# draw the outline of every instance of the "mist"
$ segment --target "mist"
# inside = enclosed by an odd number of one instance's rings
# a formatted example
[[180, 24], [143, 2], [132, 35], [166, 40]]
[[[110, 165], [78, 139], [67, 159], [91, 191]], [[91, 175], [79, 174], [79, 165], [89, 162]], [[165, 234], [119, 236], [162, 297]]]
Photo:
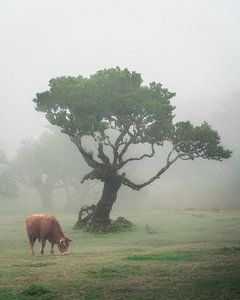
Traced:
[[[239, 141], [237, 133], [240, 116], [239, 102], [240, 92], [239, 82], [240, 74], [240, 5], [239, 1], [209, 1], [203, 0], [189, 1], [109, 1], [47, 1], [35, 2], [29, 1], [9, 1], [1, 4], [0, 17], [0, 30], [1, 38], [0, 57], [1, 65], [0, 74], [1, 84], [0, 95], [1, 107], [0, 130], [0, 148], [10, 160], [15, 158], [23, 140], [31, 138], [37, 140], [49, 124], [43, 113], [36, 112], [32, 100], [38, 92], [47, 90], [50, 78], [66, 75], [76, 76], [80, 74], [86, 77], [100, 69], [118, 66], [141, 73], [145, 84], [153, 81], [160, 82], [172, 92], [177, 92], [171, 103], [175, 106], [175, 121], [189, 120], [198, 125], [204, 120], [208, 121], [221, 136], [223, 145], [234, 151], [232, 158], [223, 162], [208, 161], [180, 162], [154, 184], [139, 192], [135, 192], [125, 188], [120, 193], [115, 209], [134, 208], [138, 202], [139, 208], [164, 208], [178, 209], [192, 207], [199, 209], [219, 208], [224, 209], [239, 207], [239, 183], [235, 176], [239, 171]], [[154, 167], [160, 158], [161, 153], [155, 158], [136, 165], [136, 171], [133, 175], [140, 181], [154, 173]], [[102, 188], [101, 184], [92, 185], [93, 191], [90, 196], [81, 198], [74, 208], [78, 209], [82, 204], [98, 200]], [[37, 208], [39, 200], [35, 192], [24, 187], [20, 194], [19, 199], [31, 198], [29, 205]], [[63, 208], [65, 199], [61, 192], [54, 196], [55, 207]]]
[[86, 0], [8, 0], [0, 2], [0, 244], [0, 299], [124, 299], [128, 300], [137, 299], [239, 299], [240, 291], [240, 138], [240, 0]]

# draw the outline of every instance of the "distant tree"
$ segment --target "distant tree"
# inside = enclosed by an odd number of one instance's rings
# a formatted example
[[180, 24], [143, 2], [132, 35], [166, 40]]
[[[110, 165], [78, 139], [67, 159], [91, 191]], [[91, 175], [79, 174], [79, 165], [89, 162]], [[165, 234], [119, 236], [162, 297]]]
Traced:
[[10, 163], [7, 159], [6, 156], [3, 151], [0, 150], [0, 197], [7, 198], [12, 198], [17, 196], [17, 187], [15, 179], [15, 175], [12, 168]]
[[[77, 77], [62, 77], [50, 80], [49, 84], [50, 90], [37, 94], [34, 100], [36, 104], [36, 110], [44, 112], [50, 123], [61, 127], [62, 131], [67, 134], [75, 144], [92, 171], [84, 176], [82, 182], [89, 179], [98, 179], [104, 183], [103, 193], [99, 201], [89, 214], [86, 224], [79, 222], [79, 224], [91, 230], [105, 229], [111, 225], [110, 214], [113, 204], [116, 200], [118, 191], [121, 186], [125, 185], [137, 191], [157, 180], [165, 172], [178, 160], [193, 160], [200, 157], [205, 159], [220, 160], [230, 157], [231, 152], [220, 147], [220, 138], [217, 132], [212, 130], [210, 126], [205, 122], [200, 126], [193, 126], [189, 121], [173, 123], [173, 113], [174, 107], [170, 104], [170, 100], [175, 94], [170, 92], [159, 83], [151, 82], [148, 87], [143, 85], [141, 75], [126, 69], [117, 68], [100, 70], [89, 78]], [[139, 184], [131, 181], [124, 167], [132, 162], [154, 157], [156, 147], [160, 147], [167, 143], [171, 145], [164, 167], [160, 167], [155, 175], [144, 182]], [[128, 156], [129, 149], [140, 144], [149, 144], [149, 151], [139, 156]], [[93, 146], [90, 151], [85, 145], [86, 139], [92, 139]]]
[[52, 210], [52, 195], [54, 190], [60, 188], [65, 189], [66, 195], [66, 206], [71, 206], [71, 190], [76, 188], [79, 184], [83, 173], [81, 173], [83, 160], [82, 161], [78, 151], [73, 146], [65, 136], [64, 136], [58, 131], [51, 129], [51, 131], [45, 131], [37, 140], [31, 139], [23, 141], [21, 146], [18, 151], [16, 157], [13, 162], [16, 170], [18, 180], [30, 187], [35, 189], [38, 193], [42, 202], [42, 210]]

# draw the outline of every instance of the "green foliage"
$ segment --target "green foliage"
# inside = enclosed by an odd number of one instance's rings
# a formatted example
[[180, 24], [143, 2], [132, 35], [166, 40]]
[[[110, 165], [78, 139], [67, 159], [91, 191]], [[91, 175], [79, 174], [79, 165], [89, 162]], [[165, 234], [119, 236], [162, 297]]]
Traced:
[[179, 122], [175, 124], [175, 129], [173, 135], [173, 141], [174, 145], [177, 145], [176, 150], [182, 157], [184, 159], [192, 159], [200, 157], [207, 159], [221, 160], [231, 157], [231, 151], [225, 149], [220, 145], [220, 137], [216, 131], [212, 130], [208, 123], [204, 121], [201, 126], [194, 127], [189, 121], [185, 122]]
[[[64, 131], [70, 135], [81, 133], [81, 135], [93, 135], [97, 132], [102, 132], [103, 129], [109, 128], [120, 129], [125, 125], [146, 128], [142, 134], [138, 136], [140, 142], [152, 142], [153, 138], [156, 142], [161, 142], [163, 138], [167, 136], [167, 131], [171, 125], [173, 108], [170, 104], [169, 100], [174, 96], [174, 93], [170, 93], [167, 89], [163, 89], [161, 84], [151, 83], [150, 86], [141, 86], [142, 80], [141, 75], [135, 72], [131, 72], [126, 69], [122, 70], [118, 67], [114, 69], [107, 69], [99, 71], [88, 79], [81, 76], [77, 77], [63, 77], [50, 80], [49, 84], [50, 90], [43, 93], [38, 93], [34, 101], [37, 105], [36, 109], [47, 113], [47, 118], [52, 124], [60, 126]], [[153, 135], [159, 129], [158, 136]]]
[[182, 159], [192, 159], [200, 157], [219, 160], [230, 157], [231, 152], [222, 148], [219, 144], [220, 138], [217, 132], [212, 130], [210, 126], [205, 122], [200, 126], [195, 127], [189, 122], [179, 122], [173, 125], [173, 113], [174, 108], [170, 103], [170, 99], [176, 94], [170, 92], [159, 83], [152, 82], [147, 86], [142, 85], [142, 81], [141, 74], [117, 67], [115, 68], [102, 70], [86, 79], [81, 76], [75, 77], [62, 77], [50, 80], [49, 84], [50, 88], [48, 92], [38, 93], [34, 100], [37, 110], [45, 112], [49, 122], [60, 127], [63, 131], [71, 136], [80, 136], [89, 135], [100, 138], [99, 143], [106, 137], [105, 129], [110, 128], [116, 130], [120, 133], [125, 129], [127, 135], [123, 135], [123, 138], [129, 139], [129, 136], [133, 135], [132, 144], [147, 143], [161, 145], [166, 141], [170, 141], [175, 146], [175, 150], [179, 153]]

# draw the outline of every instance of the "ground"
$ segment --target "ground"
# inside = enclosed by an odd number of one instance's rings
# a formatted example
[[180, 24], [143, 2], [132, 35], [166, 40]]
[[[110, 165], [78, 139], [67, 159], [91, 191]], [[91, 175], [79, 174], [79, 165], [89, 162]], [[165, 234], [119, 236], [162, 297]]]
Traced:
[[[51, 245], [47, 244], [45, 257], [40, 255], [40, 246], [37, 242], [34, 250], [38, 253], [33, 257], [29, 256], [28, 243], [24, 225], [25, 212], [1, 209], [0, 217], [0, 299], [6, 300], [21, 299], [80, 299], [88, 300], [99, 299], [145, 299], [149, 300], [172, 299], [240, 299], [240, 212], [222, 211], [162, 211], [158, 210], [150, 211], [137, 210], [125, 212], [118, 212], [114, 216], [122, 215], [137, 225], [131, 232], [123, 232], [107, 234], [91, 234], [70, 229], [76, 219], [76, 215], [55, 213], [59, 220], [66, 234], [73, 238], [69, 256], [62, 256], [57, 250], [53, 256], [49, 255]], [[152, 225], [157, 233], [153, 234], [145, 234], [145, 223]]]

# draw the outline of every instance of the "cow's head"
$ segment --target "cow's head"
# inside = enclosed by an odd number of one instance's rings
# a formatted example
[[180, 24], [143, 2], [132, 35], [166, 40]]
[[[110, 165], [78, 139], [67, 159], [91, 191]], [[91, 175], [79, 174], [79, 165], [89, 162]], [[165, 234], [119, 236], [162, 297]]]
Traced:
[[57, 245], [60, 251], [63, 255], [66, 255], [69, 247], [70, 242], [72, 241], [71, 239], [67, 237], [62, 237], [64, 238], [60, 239], [59, 243]]

